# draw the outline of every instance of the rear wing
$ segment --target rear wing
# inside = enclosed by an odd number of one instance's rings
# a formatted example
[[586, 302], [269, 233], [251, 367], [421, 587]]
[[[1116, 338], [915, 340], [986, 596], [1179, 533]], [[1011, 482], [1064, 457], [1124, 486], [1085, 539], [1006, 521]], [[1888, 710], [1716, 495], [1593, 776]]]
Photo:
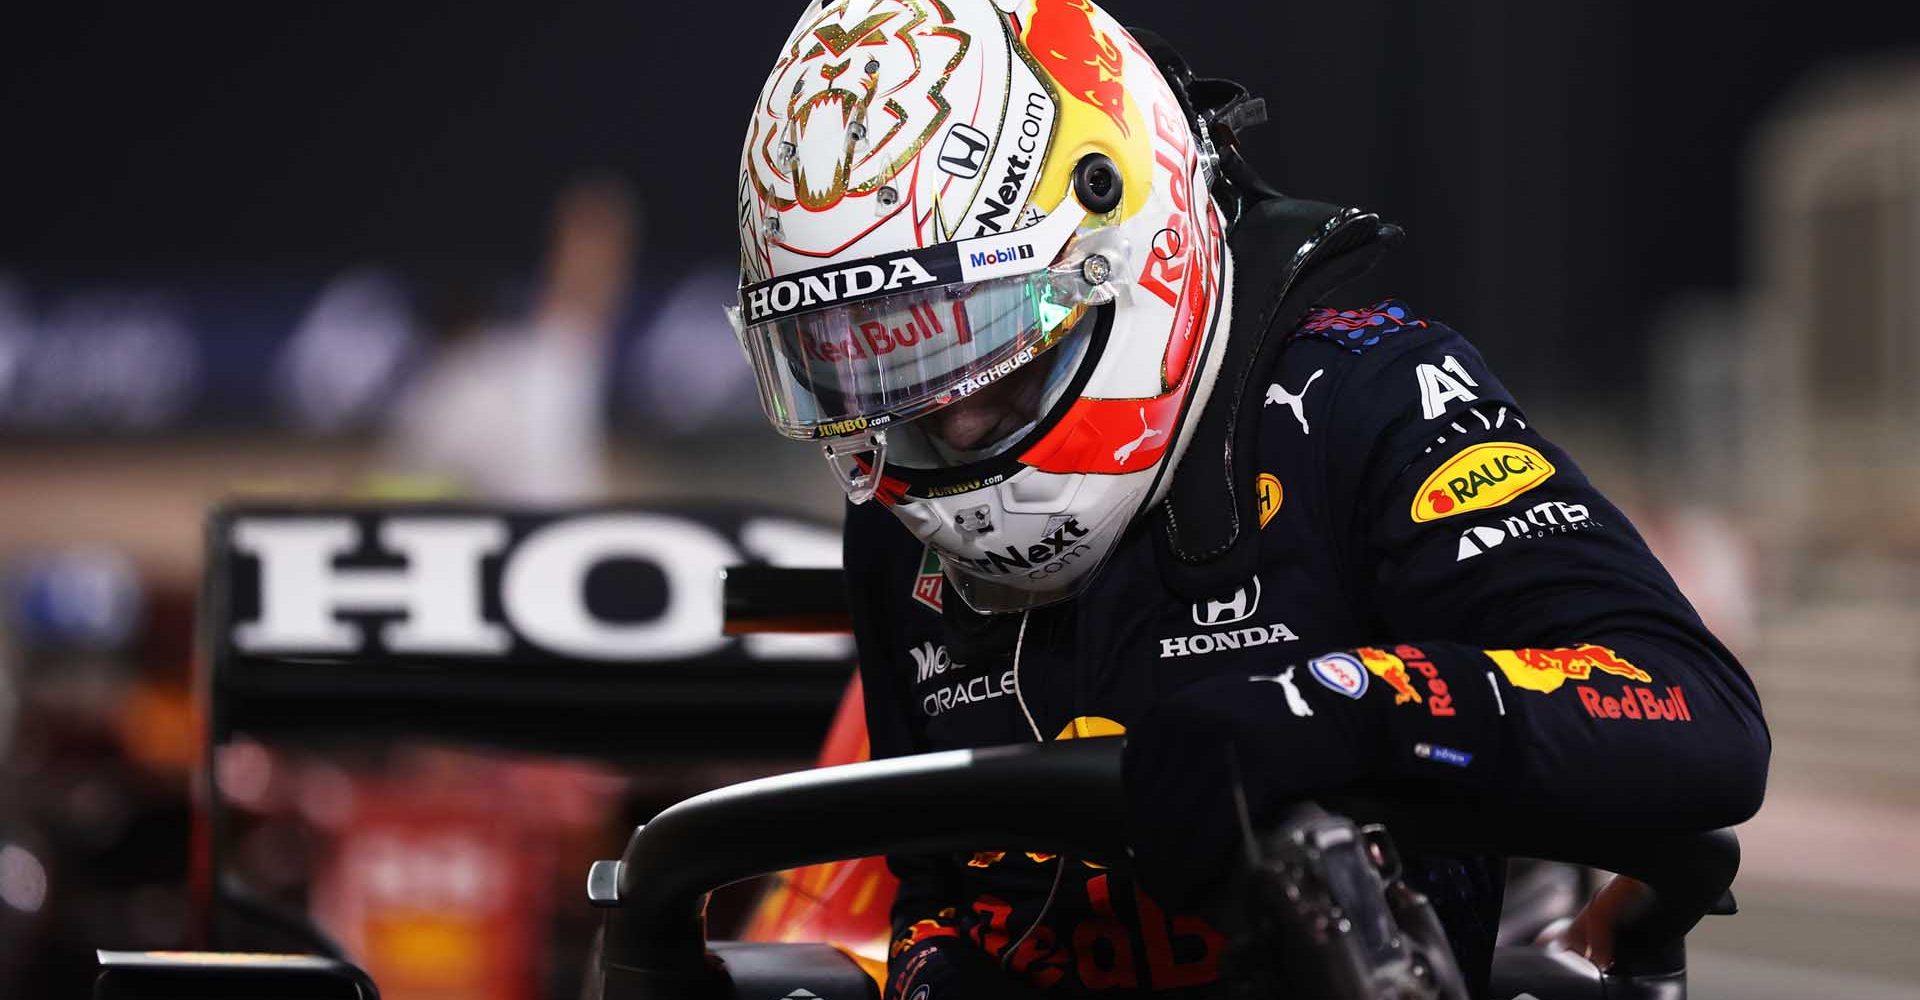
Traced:
[[743, 508], [599, 507], [573, 510], [511, 511], [474, 506], [232, 506], [218, 509], [209, 520], [200, 637], [213, 742], [241, 733], [311, 742], [382, 735], [422, 737], [617, 760], [812, 755], [847, 681], [853, 646], [846, 635], [727, 635], [722, 628], [722, 576], [731, 566], [828, 567], [839, 564], [838, 531], [816, 521]]
[[[223, 913], [283, 927], [300, 946], [341, 957], [300, 915], [271, 912], [223, 872], [229, 824], [214, 765], [219, 748], [243, 734], [266, 742], [311, 746], [405, 738], [590, 758], [617, 764], [813, 758], [852, 672], [853, 645], [848, 634], [759, 634], [799, 627], [793, 609], [807, 609], [816, 633], [845, 615], [837, 569], [806, 570], [794, 578], [767, 570], [839, 565], [839, 531], [819, 521], [740, 506], [604, 506], [559, 510], [510, 510], [474, 505], [233, 504], [216, 509], [206, 524], [204, 584], [199, 608], [198, 679], [207, 728], [195, 877], [206, 946], [222, 944]], [[732, 612], [745, 624], [736, 635], [723, 629], [723, 574], [739, 577]], [[796, 578], [807, 584], [805, 599], [784, 599]]]

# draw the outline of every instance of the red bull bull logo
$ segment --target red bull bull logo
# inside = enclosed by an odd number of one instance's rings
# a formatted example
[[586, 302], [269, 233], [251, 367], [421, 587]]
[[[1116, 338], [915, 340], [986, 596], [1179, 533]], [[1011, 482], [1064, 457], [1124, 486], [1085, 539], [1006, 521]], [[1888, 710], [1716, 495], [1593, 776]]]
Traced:
[[1420, 703], [1423, 699], [1412, 683], [1404, 662], [1399, 657], [1380, 649], [1363, 647], [1355, 650], [1362, 662], [1372, 674], [1378, 677], [1395, 692], [1395, 704]]
[[1573, 647], [1484, 651], [1515, 687], [1547, 693], [1555, 691], [1568, 680], [1586, 681], [1597, 672], [1644, 683], [1652, 683], [1652, 676], [1608, 648], [1591, 644], [1581, 644]]
[[[1395, 704], [1413, 703], [1424, 704], [1434, 717], [1448, 717], [1456, 714], [1448, 685], [1430, 659], [1417, 647], [1400, 644], [1391, 653], [1380, 649], [1363, 647], [1355, 650], [1363, 665], [1395, 692]], [[1413, 682], [1413, 675], [1423, 677], [1428, 696], [1424, 699]]]
[[1110, 117], [1122, 135], [1132, 135], [1126, 121], [1122, 53], [1112, 37], [1095, 25], [1096, 10], [1089, 0], [1038, 0], [1031, 13], [1024, 40], [1030, 53], [1064, 92]]

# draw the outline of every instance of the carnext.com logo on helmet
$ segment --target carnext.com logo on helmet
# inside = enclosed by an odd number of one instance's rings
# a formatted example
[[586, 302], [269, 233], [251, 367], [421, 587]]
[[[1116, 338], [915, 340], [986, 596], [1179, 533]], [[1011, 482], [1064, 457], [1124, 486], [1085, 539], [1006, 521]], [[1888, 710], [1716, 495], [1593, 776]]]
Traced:
[[1018, 245], [973, 252], [968, 255], [968, 264], [974, 268], [1006, 263], [1021, 259], [1029, 259], [1036, 255], [1031, 243]]

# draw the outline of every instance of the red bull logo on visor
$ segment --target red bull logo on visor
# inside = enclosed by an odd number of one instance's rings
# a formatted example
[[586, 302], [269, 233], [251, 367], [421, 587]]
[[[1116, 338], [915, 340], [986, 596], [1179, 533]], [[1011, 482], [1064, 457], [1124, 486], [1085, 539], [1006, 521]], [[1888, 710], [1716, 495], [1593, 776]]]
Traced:
[[1038, 0], [1031, 13], [1024, 40], [1029, 51], [1067, 94], [1107, 115], [1123, 135], [1132, 135], [1125, 116], [1122, 52], [1113, 39], [1094, 24], [1095, 9], [1088, 0]]
[[1555, 691], [1568, 680], [1586, 681], [1597, 672], [1649, 684], [1653, 679], [1650, 674], [1621, 657], [1611, 649], [1593, 644], [1581, 644], [1573, 647], [1484, 651], [1515, 687], [1547, 693]]

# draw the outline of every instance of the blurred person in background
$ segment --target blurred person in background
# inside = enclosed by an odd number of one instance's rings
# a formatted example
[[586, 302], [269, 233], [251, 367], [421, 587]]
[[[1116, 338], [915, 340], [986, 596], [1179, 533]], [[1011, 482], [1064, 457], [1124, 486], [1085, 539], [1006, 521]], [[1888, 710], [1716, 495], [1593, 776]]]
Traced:
[[[1240, 158], [1235, 134], [1264, 116], [1235, 83], [1195, 78], [1165, 43], [1122, 27], [1086, 0], [957, 1], [907, 14], [883, 3], [809, 8], [788, 38], [752, 112], [737, 189], [742, 270], [736, 323], [769, 419], [786, 437], [821, 442], [850, 499], [844, 549], [874, 757], [1124, 732], [1132, 874], [1051, 856], [898, 857], [888, 998], [1207, 994], [1216, 989], [1226, 943], [1218, 908], [1249, 822], [1264, 827], [1300, 798], [1357, 787], [1461, 803], [1559, 837], [1707, 829], [1744, 821], [1760, 806], [1770, 744], [1753, 687], [1622, 514], [1536, 426], [1463, 336], [1395, 301], [1340, 311], [1322, 304], [1402, 235], [1369, 213], [1285, 197]], [[1410, 883], [1431, 899], [1475, 995], [1484, 991], [1502, 896], [1502, 858], [1424, 853], [1406, 856]], [[1606, 940], [1567, 940], [1604, 968]]]
[[627, 299], [635, 253], [636, 207], [626, 183], [608, 175], [574, 182], [559, 198], [554, 209], [549, 249], [531, 313], [519, 321], [497, 322], [490, 308], [493, 291], [467, 278], [444, 280], [425, 294], [437, 303], [430, 320], [442, 345], [428, 367], [394, 409], [382, 472], [479, 498], [528, 503], [582, 502], [602, 498], [606, 488], [603, 382], [610, 335]]

